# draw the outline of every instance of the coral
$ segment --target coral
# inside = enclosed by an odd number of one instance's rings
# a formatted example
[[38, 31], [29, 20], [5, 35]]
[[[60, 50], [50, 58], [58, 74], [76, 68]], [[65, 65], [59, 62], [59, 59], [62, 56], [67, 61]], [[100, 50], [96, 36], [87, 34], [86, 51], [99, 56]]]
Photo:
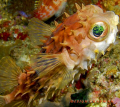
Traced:
[[12, 48], [18, 45], [22, 45], [21, 44], [22, 41], [20, 40], [25, 40], [28, 36], [27, 29], [25, 25], [21, 25], [24, 23], [22, 21], [21, 24], [17, 22], [19, 22], [19, 20], [22, 20], [20, 18], [17, 20], [13, 18], [1, 18], [0, 21], [0, 50], [1, 48], [0, 56], [0, 60], [3, 56], [7, 56], [10, 55], [10, 52]]
[[30, 55], [34, 54], [38, 54], [36, 53], [40, 52], [40, 48], [35, 48], [33, 44], [32, 45], [29, 38], [25, 39], [24, 41], [18, 40], [17, 39], [15, 43], [16, 43], [13, 47], [12, 45], [10, 49], [9, 47], [9, 54], [7, 55], [9, 55], [14, 59], [15, 59], [17, 65], [22, 69], [23, 69], [27, 66], [28, 66], [29, 63], [30, 65]]
[[118, 15], [120, 16], [120, 1], [118, 0], [103, 0], [103, 4], [107, 11], [108, 10], [113, 11]]
[[0, 0], [1, 6], [0, 5], [1, 11], [1, 13], [3, 17], [7, 17], [6, 16], [6, 10], [8, 13], [7, 14], [10, 14], [7, 16], [11, 15], [9, 16], [13, 16], [19, 11], [23, 11], [28, 14], [32, 14], [30, 13], [34, 10], [34, 6], [35, 0], [16, 0], [18, 1], [14, 0]]
[[1, 19], [0, 20], [0, 39], [5, 40], [3, 41], [14, 40], [19, 39], [24, 40], [27, 36], [28, 38], [27, 30], [25, 26], [17, 25], [17, 21], [13, 19], [3, 18]]
[[77, 11], [76, 8], [75, 3], [76, 3], [81, 6], [83, 5], [81, 4], [87, 5], [91, 3], [91, 0], [68, 0], [68, 2], [66, 3], [68, 3], [65, 11], [71, 15], [72, 14], [76, 12]]
[[[104, 56], [100, 58], [96, 64], [97, 65], [93, 65], [92, 69], [87, 73], [87, 77], [83, 82], [86, 87], [90, 87], [92, 90], [93, 91], [89, 93], [89, 99], [96, 101], [100, 101], [98, 100], [102, 99], [106, 101], [110, 103], [107, 103], [107, 106], [109, 106], [113, 104], [116, 104], [112, 102], [112, 100], [116, 101], [116, 97], [120, 97], [119, 95], [120, 89], [120, 85], [119, 81], [120, 77], [120, 73], [119, 69], [120, 71], [119, 65], [120, 59], [119, 55], [120, 51], [119, 52], [120, 41], [118, 37], [117, 39], [117, 43], [118, 44], [110, 46], [112, 47], [111, 51], [108, 47], [108, 50]], [[92, 107], [91, 105], [90, 107]]]
[[[0, 60], [3, 57], [7, 56], [11, 56], [12, 57], [15, 59], [17, 64], [22, 68], [24, 68], [28, 63], [29, 62], [25, 59], [29, 59], [28, 55], [33, 54], [30, 52], [33, 52], [37, 50], [36, 48], [34, 48], [33, 44], [30, 44], [30, 40], [28, 34], [27, 26], [28, 22], [28, 19], [27, 18], [23, 18], [23, 17], [17, 14], [18, 15], [13, 15], [14, 16], [10, 17], [11, 15], [7, 13], [9, 12], [8, 11], [4, 11], [4, 16], [3, 14], [1, 18], [0, 19], [0, 51], [1, 49], [0, 54]], [[39, 51], [36, 52], [39, 52], [41, 50], [39, 49], [38, 49]], [[34, 50], [31, 50], [32, 49]]]
[[113, 100], [112, 98], [113, 104], [115, 104], [116, 107], [120, 107], [120, 98], [115, 97]]
[[107, 107], [107, 103], [90, 103], [92, 104], [89, 104], [85, 107]]

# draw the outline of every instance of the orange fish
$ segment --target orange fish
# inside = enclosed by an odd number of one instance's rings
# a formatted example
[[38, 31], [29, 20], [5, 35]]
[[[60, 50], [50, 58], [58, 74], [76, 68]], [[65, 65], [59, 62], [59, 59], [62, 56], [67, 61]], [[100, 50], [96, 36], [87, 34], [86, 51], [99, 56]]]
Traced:
[[[65, 86], [71, 81], [74, 80], [74, 76], [82, 71], [79, 69], [86, 69], [86, 70], [92, 66], [92, 60], [96, 61], [98, 57], [102, 54], [104, 55], [105, 52], [109, 45], [115, 42], [116, 34], [118, 32], [117, 25], [119, 21], [119, 17], [114, 12], [110, 11], [103, 12], [103, 11], [100, 7], [93, 5], [88, 5], [86, 6], [82, 5], [82, 9], [78, 4], [76, 4], [77, 12], [70, 16], [66, 13], [67, 18], [65, 19], [63, 23], [57, 24], [59, 23], [55, 22], [56, 28], [54, 29], [50, 27], [50, 26], [39, 20], [35, 18], [31, 19], [30, 23], [29, 24], [29, 35], [33, 44], [35, 45], [39, 45], [43, 43], [41, 51], [42, 54], [38, 53], [40, 54], [34, 58], [32, 66], [39, 76], [39, 78], [45, 77], [43, 78], [46, 78], [48, 74], [51, 78], [50, 84], [54, 84], [52, 85], [57, 89], [61, 89]], [[59, 76], [56, 78], [58, 79], [52, 81], [53, 75]], [[47, 39], [44, 38], [46, 37]], [[40, 39], [45, 39], [43, 40]]]
[[67, 1], [68, 0], [50, 0], [52, 1], [48, 0], [38, 0], [40, 1], [36, 1], [35, 6], [36, 10], [34, 14], [35, 14], [35, 17], [41, 20], [47, 20], [48, 19], [54, 15], [57, 17], [59, 17], [65, 8]]
[[[31, 19], [30, 23], [29, 24], [29, 35], [33, 44], [36, 45], [40, 45], [42, 44], [41, 52], [37, 55], [33, 55], [33, 62], [31, 65], [32, 67], [36, 72], [40, 80], [39, 82], [43, 85], [39, 87], [40, 90], [43, 86], [47, 86], [46, 96], [47, 98], [50, 94], [51, 90], [57, 90], [64, 89], [64, 87], [68, 85], [70, 82], [74, 83], [74, 78], [82, 72], [84, 71], [80, 69], [86, 69], [86, 70], [92, 66], [92, 62], [97, 60], [98, 59], [100, 55], [104, 55], [105, 52], [109, 45], [115, 42], [116, 34], [118, 31], [117, 26], [119, 22], [119, 17], [114, 12], [110, 11], [103, 12], [103, 11], [100, 7], [93, 5], [88, 5], [86, 6], [82, 5], [82, 9], [78, 4], [76, 4], [77, 12], [70, 16], [66, 13], [65, 13], [67, 17], [64, 21], [64, 22], [59, 24], [55, 21], [56, 28], [54, 29], [50, 27], [50, 26], [39, 20], [35, 18]], [[53, 95], [57, 92], [53, 91], [52, 95]]]
[[[23, 71], [16, 65], [12, 58], [8, 57], [2, 58], [0, 62], [0, 94], [1, 92], [0, 101], [0, 106], [6, 105], [6, 104], [10, 107], [14, 106], [15, 107], [28, 107], [28, 106], [32, 107], [33, 102], [37, 99], [40, 101], [47, 99], [51, 99], [54, 95], [58, 96], [61, 94], [61, 90], [67, 89], [67, 86], [71, 83], [73, 84], [75, 79], [79, 78], [80, 74], [84, 71], [80, 69], [88, 69], [91, 65], [93, 60], [97, 60], [98, 57], [102, 54], [104, 54], [109, 45], [115, 42], [116, 34], [118, 30], [117, 25], [119, 21], [119, 17], [113, 12], [109, 11], [104, 12], [100, 7], [93, 5], [88, 5], [86, 6], [82, 5], [82, 9], [77, 3], [76, 5], [77, 9], [76, 13], [70, 16], [66, 14], [67, 18], [63, 21], [65, 22], [59, 24], [55, 21], [56, 28], [54, 29], [48, 25], [36, 18], [31, 19], [28, 26], [30, 39], [32, 44], [37, 45], [42, 44], [41, 52], [36, 55], [31, 55], [31, 66], [34, 71], [30, 70]], [[43, 38], [42, 42], [39, 41]]]

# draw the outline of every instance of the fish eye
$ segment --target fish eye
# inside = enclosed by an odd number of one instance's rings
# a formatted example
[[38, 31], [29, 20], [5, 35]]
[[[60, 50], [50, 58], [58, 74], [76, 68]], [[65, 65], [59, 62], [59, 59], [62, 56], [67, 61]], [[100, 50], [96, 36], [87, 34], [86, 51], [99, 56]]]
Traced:
[[105, 22], [96, 22], [98, 23], [94, 23], [91, 28], [89, 32], [89, 36], [88, 37], [93, 40], [98, 42], [103, 40], [107, 37], [109, 29], [109, 27], [107, 23]]
[[100, 25], [95, 25], [93, 29], [93, 34], [95, 37], [99, 37], [103, 32], [104, 31], [104, 27]]

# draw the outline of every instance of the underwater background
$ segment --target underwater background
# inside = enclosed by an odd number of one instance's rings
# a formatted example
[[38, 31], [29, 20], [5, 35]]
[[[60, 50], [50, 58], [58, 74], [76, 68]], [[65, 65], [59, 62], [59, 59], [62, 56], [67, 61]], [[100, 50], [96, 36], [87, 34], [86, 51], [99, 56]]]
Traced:
[[[43, 101], [36, 99], [34, 99], [33, 104], [31, 107], [120, 107], [120, 24], [118, 24], [118, 32], [117, 34], [115, 43], [110, 46], [107, 50], [105, 54], [100, 57], [97, 61], [93, 62], [92, 67], [87, 70], [81, 70], [81, 72], [83, 72], [74, 83], [75, 84], [69, 84], [69, 86], [63, 90], [62, 89], [61, 93], [48, 100]], [[16, 69], [20, 68], [20, 70], [25, 70], [29, 69], [28, 66], [30, 62], [30, 60], [29, 56], [35, 54], [39, 53], [41, 49], [40, 48], [39, 46], [36, 46], [31, 42], [28, 31], [28, 26], [30, 19], [34, 17], [36, 6], [38, 6], [39, 0], [38, 1], [34, 0], [0, 0], [0, 69], [3, 69], [3, 65], [7, 70], [11, 70], [12, 66], [8, 66], [9, 61], [5, 63], [2, 61], [6, 61], [6, 59], [2, 59], [6, 57], [11, 60], [10, 58], [15, 61], [16, 67]], [[52, 27], [56, 27], [54, 23], [60, 23], [65, 19], [67, 15], [71, 15], [75, 13], [77, 10], [75, 4], [76, 2], [81, 8], [84, 3], [84, 5], [88, 5], [93, 4], [98, 6], [104, 10], [102, 11], [114, 11], [119, 17], [120, 15], [120, 0], [66, 0], [67, 4], [65, 6], [64, 12], [59, 15], [58, 17], [54, 16], [48, 17], [48, 19], [43, 21], [48, 24]], [[12, 107], [12, 102], [10, 105], [6, 105], [5, 107]], [[94, 101], [98, 99], [100, 99], [100, 101], [96, 102]], [[28, 107], [27, 105], [23, 105], [23, 107]], [[1, 103], [0, 107], [3, 107], [2, 103]], [[1, 95], [4, 95], [1, 90]], [[0, 98], [0, 102], [3, 102], [2, 101]], [[14, 107], [19, 107], [18, 105]], [[1, 83], [2, 79], [0, 79]], [[66, 12], [65, 14], [63, 13]], [[4, 63], [5, 65], [2, 64]]]

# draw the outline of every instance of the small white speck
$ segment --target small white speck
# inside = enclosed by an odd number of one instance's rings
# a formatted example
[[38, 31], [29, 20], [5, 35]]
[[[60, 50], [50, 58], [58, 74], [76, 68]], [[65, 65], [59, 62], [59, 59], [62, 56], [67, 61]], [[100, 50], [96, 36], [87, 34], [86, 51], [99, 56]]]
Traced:
[[17, 38], [18, 35], [16, 34], [12, 35], [15, 37], [13, 38]]

